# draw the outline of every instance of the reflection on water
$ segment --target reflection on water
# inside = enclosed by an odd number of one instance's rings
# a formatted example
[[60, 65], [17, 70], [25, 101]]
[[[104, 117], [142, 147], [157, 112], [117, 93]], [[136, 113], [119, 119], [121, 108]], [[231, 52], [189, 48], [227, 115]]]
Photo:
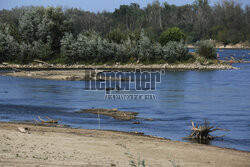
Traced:
[[[96, 115], [90, 114], [81, 114], [73, 112], [85, 108], [117, 108], [124, 111], [134, 111], [139, 112], [139, 116], [140, 124], [133, 124], [133, 121], [119, 121], [106, 116], [101, 116], [101, 129], [107, 129], [129, 131], [140, 131], [147, 134], [160, 136], [176, 140], [182, 140], [181, 138], [189, 135], [191, 127], [191, 120], [198, 124], [202, 124], [204, 119], [210, 120], [211, 125], [232, 130], [230, 132], [218, 131], [211, 133], [215, 136], [226, 135], [223, 140], [217, 139], [209, 143], [212, 145], [227, 147], [250, 151], [250, 125], [249, 121], [250, 117], [250, 64], [234, 64], [242, 69], [238, 70], [190, 71], [167, 71], [163, 77], [162, 82], [157, 88], [155, 92], [157, 100], [104, 100], [104, 92], [92, 92], [84, 90], [84, 81], [57, 81], [15, 78], [4, 76], [0, 76], [0, 121], [31, 121], [37, 118], [38, 115], [43, 116], [48, 116], [52, 118], [61, 120], [61, 123], [70, 125], [76, 127], [98, 129], [98, 120]], [[143, 120], [142, 118], [153, 118], [154, 121]]]

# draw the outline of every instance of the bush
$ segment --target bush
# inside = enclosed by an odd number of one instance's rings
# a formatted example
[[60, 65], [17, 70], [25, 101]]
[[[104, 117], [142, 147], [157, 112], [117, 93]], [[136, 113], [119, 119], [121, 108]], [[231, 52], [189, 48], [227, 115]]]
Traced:
[[184, 61], [188, 59], [188, 49], [183, 42], [170, 42], [164, 47], [157, 42], [152, 42], [145, 34], [142, 30], [139, 37], [135, 39], [131, 39], [129, 36], [127, 40], [121, 42], [120, 44], [103, 38], [101, 36], [94, 32], [80, 33], [75, 39], [72, 34], [66, 33], [61, 42], [61, 55], [64, 61], [68, 63], [74, 63], [83, 62], [92, 64], [93, 63], [113, 63], [117, 62], [124, 63], [134, 63], [138, 61], [138, 59], [140, 63], [151, 63], [167, 61], [169, 62]]
[[216, 50], [215, 44], [212, 42], [208, 40], [201, 40], [203, 41], [198, 41], [196, 44], [196, 53], [201, 56], [207, 59], [217, 59]]
[[76, 58], [75, 58], [77, 55], [77, 49], [75, 45], [75, 40], [72, 34], [70, 33], [66, 33], [62, 39], [61, 42], [61, 57], [64, 62], [69, 63], [76, 63]]
[[17, 62], [23, 63], [25, 64], [34, 59], [35, 59], [34, 47], [31, 44], [23, 42], [20, 45], [20, 55], [17, 60], [19, 61]]
[[153, 56], [155, 55], [150, 54], [151, 48], [152, 43], [151, 42], [149, 38], [144, 34], [144, 31], [142, 31], [140, 35], [140, 39], [138, 41], [138, 46], [139, 50], [137, 51], [139, 51], [138, 56], [140, 57], [138, 57], [140, 61], [144, 62], [148, 62], [153, 59], [155, 58]]
[[53, 51], [51, 47], [51, 43], [52, 43], [50, 39], [49, 38], [48, 42], [45, 43], [40, 40], [36, 41], [33, 43], [34, 51], [35, 58], [37, 58], [44, 61], [48, 61], [52, 59], [53, 59]]
[[188, 60], [189, 57], [188, 50], [187, 46], [182, 42], [177, 42], [171, 41], [173, 42], [168, 42], [166, 46], [163, 47], [164, 60], [165, 60], [171, 63], [178, 61], [179, 61], [179, 62]]
[[174, 28], [170, 28], [165, 31], [160, 35], [160, 39], [159, 39], [161, 44], [164, 45], [165, 45], [169, 42], [171, 41], [175, 41], [180, 42], [181, 40], [185, 40], [186, 38], [186, 36], [179, 28], [175, 27]]
[[89, 32], [85, 33], [80, 33], [75, 39], [72, 34], [65, 34], [65, 35], [61, 41], [61, 55], [65, 62], [70, 63], [84, 62], [91, 63], [102, 63], [118, 61], [122, 61], [121, 57], [124, 56], [125, 50], [126, 49], [121, 48], [119, 44], [112, 42], [107, 41], [109, 40], [104, 39], [100, 36], [94, 32], [91, 33]]
[[6, 61], [16, 61], [16, 59], [19, 55], [20, 51], [20, 49], [19, 45], [11, 35], [3, 33], [4, 32], [0, 31], [0, 63]]
[[121, 41], [125, 41], [127, 39], [127, 35], [122, 32], [121, 30], [117, 29], [115, 30], [114, 30], [110, 32], [106, 35], [106, 38], [110, 41], [112, 41], [117, 43], [119, 44], [123, 42]]
[[120, 47], [124, 53], [124, 57], [123, 58], [121, 57], [123, 61], [121, 62], [136, 62], [138, 58], [138, 51], [139, 53], [136, 40], [134, 40], [129, 37], [129, 38], [120, 45]]

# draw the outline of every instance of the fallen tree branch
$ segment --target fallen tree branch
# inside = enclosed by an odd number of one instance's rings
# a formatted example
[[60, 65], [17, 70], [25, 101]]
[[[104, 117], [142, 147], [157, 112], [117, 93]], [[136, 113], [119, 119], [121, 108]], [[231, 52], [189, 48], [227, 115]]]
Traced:
[[39, 60], [37, 60], [37, 59], [32, 61], [39, 63], [44, 64], [50, 67], [54, 67], [54, 65], [52, 64], [50, 64], [46, 62]]
[[204, 125], [198, 126], [198, 123], [195, 127], [195, 125], [193, 121], [191, 122], [192, 126], [191, 130], [192, 130], [191, 134], [187, 137], [182, 138], [185, 139], [199, 140], [202, 143], [207, 143], [205, 142], [203, 141], [213, 140], [215, 138], [222, 137], [225, 135], [221, 136], [213, 136], [208, 133], [210, 133], [218, 130], [229, 131], [231, 130], [219, 128], [218, 127], [214, 128], [214, 126], [209, 126], [209, 122], [205, 120]]
[[39, 116], [38, 115], [38, 119], [42, 122], [41, 123], [56, 124], [58, 123], [58, 120], [54, 120], [50, 118], [47, 116], [45, 117], [49, 120], [47, 121], [43, 119]]

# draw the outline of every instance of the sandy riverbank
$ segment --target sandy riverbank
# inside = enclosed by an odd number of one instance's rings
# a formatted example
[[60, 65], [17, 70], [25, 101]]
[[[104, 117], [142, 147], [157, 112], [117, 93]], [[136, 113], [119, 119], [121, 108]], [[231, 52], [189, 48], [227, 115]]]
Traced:
[[5, 73], [0, 74], [1, 75], [3, 75], [15, 77], [19, 77], [30, 78], [39, 79], [58, 80], [65, 80], [78, 81], [85, 80], [89, 80], [92, 78], [88, 75], [86, 75], [86, 71], [84, 70], [45, 70], [33, 71], [26, 70], [28, 71], [11, 72]]
[[[0, 166], [72, 166], [95, 167], [130, 167], [129, 163], [135, 162], [136, 163], [144, 161], [147, 166], [155, 167], [180, 166], [194, 167], [199, 166], [205, 167], [218, 166], [233, 167], [250, 166], [250, 153], [246, 152], [197, 144], [172, 141], [164, 139], [121, 132], [106, 131], [62, 128], [48, 127], [21, 124], [5, 123], [0, 123]], [[21, 133], [16, 129], [19, 127], [26, 127], [30, 128], [30, 134]]]
[[87, 69], [110, 70], [133, 70], [137, 69], [148, 70], [175, 70], [204, 70], [209, 69], [207, 70], [219, 69], [223, 70], [224, 69], [238, 69], [226, 63], [214, 64], [201, 64], [198, 62], [194, 62], [196, 63], [175, 64], [167, 64], [169, 63], [163, 64], [152, 64], [148, 65], [138, 64], [128, 64], [122, 65], [118, 64], [112, 65], [105, 65], [107, 64], [101, 65], [61, 65], [59, 64], [55, 65], [51, 65], [49, 66], [45, 64], [33, 64], [23, 65], [15, 64], [1, 65], [0, 63], [0, 69], [17, 69], [34, 70], [38, 69], [40, 70], [45, 69], [43, 70], [52, 69], [50, 70], [57, 69], [63, 70], [76, 69], [74, 70], [80, 69], [78, 70]]
[[131, 64], [125, 65], [95, 65], [97, 66], [91, 65], [86, 66], [84, 65], [68, 65], [70, 66], [62, 65], [54, 65], [49, 67], [45, 65], [20, 65], [12, 64], [5, 66], [0, 64], [0, 69], [13, 69], [17, 72], [0, 73], [0, 75], [4, 75], [16, 77], [22, 77], [42, 79], [59, 80], [67, 80], [78, 81], [85, 80], [89, 80], [94, 77], [89, 75], [89, 74], [86, 70], [88, 71], [92, 69], [98, 69], [97, 73], [98, 72], [108, 70], [112, 70], [123, 71], [121, 70], [130, 71], [135, 71], [135, 69], [148, 70], [218, 70], [239, 69], [225, 63], [221, 64], [203, 65], [196, 63], [190, 64], [174, 64], [176, 65], [167, 64], [142, 65], [139, 64], [135, 65]]

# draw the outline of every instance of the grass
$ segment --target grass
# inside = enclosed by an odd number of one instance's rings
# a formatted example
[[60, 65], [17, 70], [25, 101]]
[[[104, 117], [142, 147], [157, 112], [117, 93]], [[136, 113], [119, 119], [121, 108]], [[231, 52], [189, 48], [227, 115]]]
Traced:
[[145, 160], [140, 158], [140, 155], [139, 158], [137, 158], [133, 155], [131, 154], [129, 150], [125, 144], [115, 144], [122, 147], [125, 149], [128, 149], [126, 150], [128, 151], [123, 154], [127, 155], [130, 160], [129, 161], [129, 166], [134, 167], [146, 167], [146, 163]]
[[131, 153], [127, 152], [124, 154], [126, 155], [130, 158], [129, 165], [132, 167], [146, 167], [146, 165], [145, 160], [140, 158], [140, 157], [136, 159]]

